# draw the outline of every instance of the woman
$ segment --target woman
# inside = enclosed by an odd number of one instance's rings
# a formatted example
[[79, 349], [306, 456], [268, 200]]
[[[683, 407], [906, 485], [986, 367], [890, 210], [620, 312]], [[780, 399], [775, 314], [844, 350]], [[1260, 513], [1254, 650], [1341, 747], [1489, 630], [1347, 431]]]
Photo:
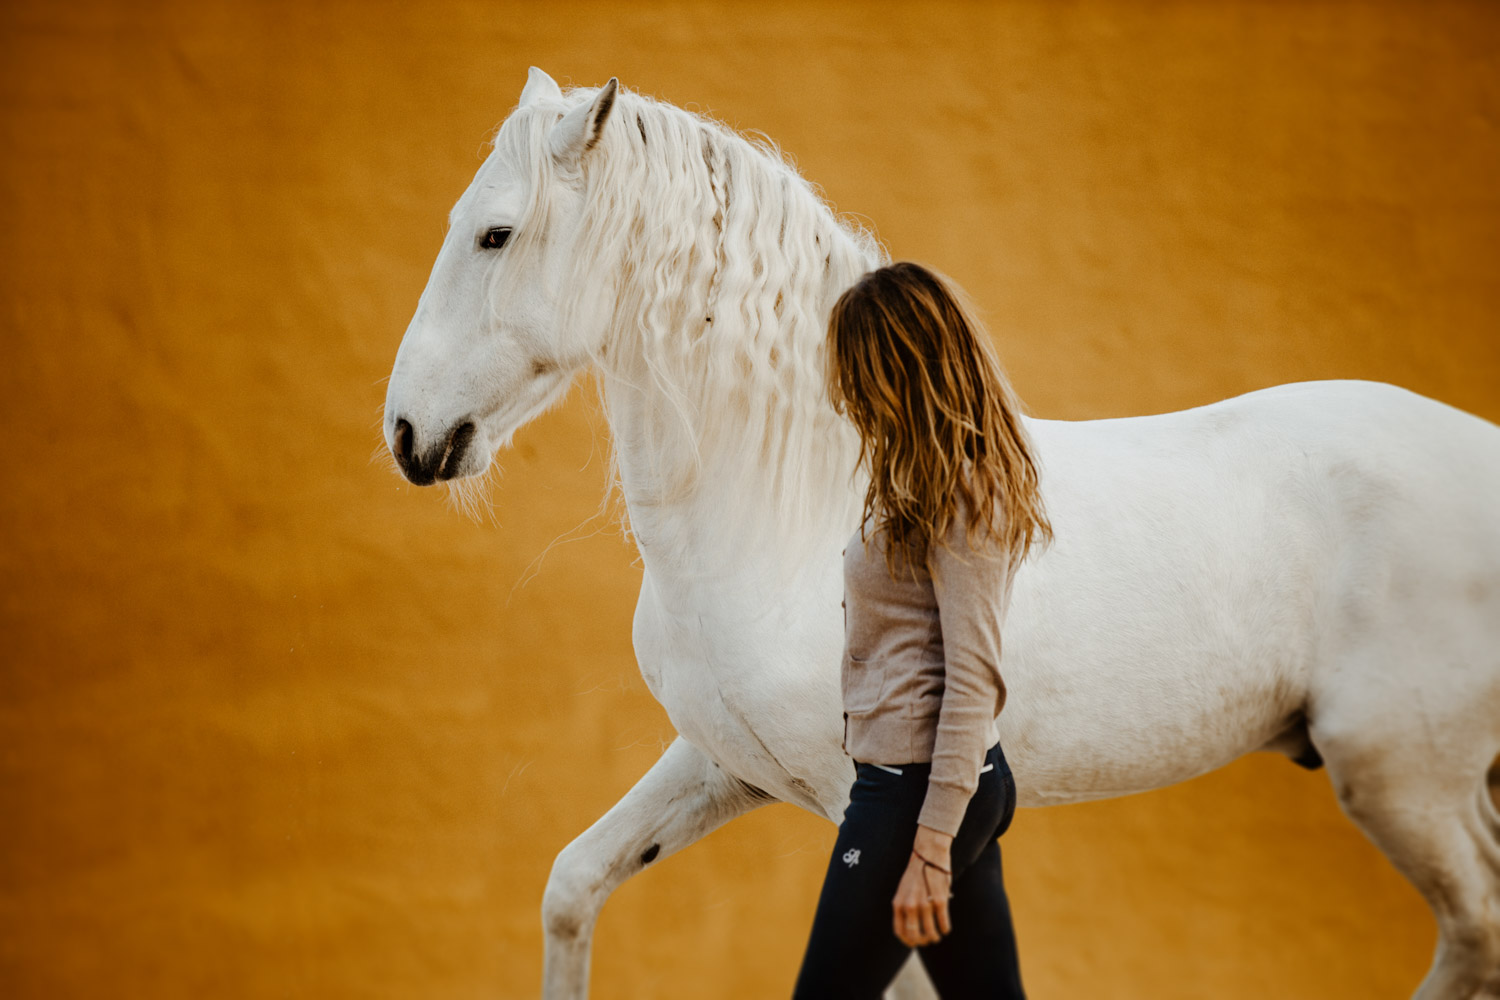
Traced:
[[997, 838], [1008, 828], [1016, 804], [1015, 786], [998, 741], [997, 719], [1006, 697], [999, 669], [1001, 626], [1014, 573], [1033, 542], [1052, 537], [1038, 489], [1038, 473], [1014, 398], [983, 332], [942, 279], [913, 263], [899, 263], [872, 272], [841, 296], [832, 313], [829, 332], [829, 389], [834, 405], [851, 419], [861, 438], [860, 462], [870, 474], [862, 524], [844, 550], [846, 647], [842, 671], [846, 750], [856, 761], [856, 776], [829, 866], [795, 993], [796, 998], [878, 998], [915, 946], [941, 997], [1023, 997]]

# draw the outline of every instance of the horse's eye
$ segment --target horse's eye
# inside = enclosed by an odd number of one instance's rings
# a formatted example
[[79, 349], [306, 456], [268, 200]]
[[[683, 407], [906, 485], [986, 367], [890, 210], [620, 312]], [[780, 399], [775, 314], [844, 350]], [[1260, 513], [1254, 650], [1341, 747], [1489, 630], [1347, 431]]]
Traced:
[[479, 241], [480, 249], [496, 250], [501, 249], [510, 237], [511, 231], [510, 227], [497, 227], [489, 230], [482, 235]]

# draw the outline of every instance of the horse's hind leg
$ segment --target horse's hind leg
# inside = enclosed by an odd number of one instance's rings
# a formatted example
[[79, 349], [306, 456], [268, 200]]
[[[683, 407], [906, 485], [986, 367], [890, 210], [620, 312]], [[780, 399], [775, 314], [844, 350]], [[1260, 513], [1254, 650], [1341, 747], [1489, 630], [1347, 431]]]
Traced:
[[1500, 812], [1492, 802], [1486, 774], [1500, 745], [1495, 734], [1495, 717], [1481, 718], [1471, 711], [1468, 719], [1444, 719], [1435, 739], [1433, 720], [1388, 718], [1353, 729], [1327, 723], [1313, 725], [1313, 739], [1327, 762], [1329, 774], [1343, 809], [1423, 895], [1436, 914], [1440, 940], [1433, 963], [1414, 1000], [1500, 1000]]
[[587, 994], [592, 933], [599, 912], [608, 896], [629, 877], [696, 841], [728, 821], [771, 799], [724, 772], [695, 746], [678, 737], [633, 788], [599, 820], [566, 847], [555, 860], [543, 898], [545, 953], [542, 996], [547, 1000], [582, 1000]]

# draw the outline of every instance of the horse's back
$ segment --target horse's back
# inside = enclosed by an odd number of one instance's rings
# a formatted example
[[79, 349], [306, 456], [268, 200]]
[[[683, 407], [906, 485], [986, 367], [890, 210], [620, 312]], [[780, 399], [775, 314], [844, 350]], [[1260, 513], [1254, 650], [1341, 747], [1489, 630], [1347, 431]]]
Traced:
[[[1043, 450], [1047, 459], [1060, 458], [1075, 493], [1093, 477], [1103, 486], [1111, 475], [1137, 484], [1119, 499], [1149, 507], [1168, 495], [1167, 507], [1180, 508], [1198, 499], [1268, 517], [1252, 529], [1276, 531], [1294, 525], [1347, 543], [1360, 533], [1383, 532], [1390, 553], [1400, 544], [1430, 563], [1433, 541], [1451, 538], [1475, 561], [1500, 566], [1500, 426], [1448, 405], [1387, 383], [1348, 380], [1293, 383], [1264, 389], [1192, 409], [1144, 417], [1062, 424], [1038, 421], [1044, 438], [1056, 438], [1060, 448]], [[1223, 512], [1200, 511], [1210, 521]]]
[[[1331, 623], [1378, 629], [1377, 612], [1396, 618], [1464, 617], [1482, 613], [1500, 631], [1500, 426], [1446, 404], [1386, 383], [1350, 380], [1295, 383], [1273, 387], [1190, 410], [1118, 422], [1138, 438], [1143, 468], [1135, 475], [1167, 484], [1166, 491], [1187, 489], [1187, 503], [1171, 502], [1172, 517], [1230, 532], [1239, 545], [1265, 549], [1283, 564], [1302, 562], [1308, 571], [1325, 574], [1311, 592], [1287, 595], [1290, 599], [1323, 598], [1341, 606], [1330, 610]], [[1136, 491], [1144, 504], [1160, 502], [1162, 486]], [[1183, 511], [1196, 497], [1219, 510]]]

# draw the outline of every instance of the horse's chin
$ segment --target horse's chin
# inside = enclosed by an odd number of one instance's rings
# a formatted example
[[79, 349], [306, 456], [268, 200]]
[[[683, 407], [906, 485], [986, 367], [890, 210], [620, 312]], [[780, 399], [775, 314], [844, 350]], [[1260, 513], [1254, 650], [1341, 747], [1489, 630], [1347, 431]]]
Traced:
[[448, 488], [444, 491], [449, 506], [475, 522], [493, 521], [493, 505], [489, 495], [489, 479], [485, 476], [492, 466], [492, 457], [486, 452], [465, 461], [450, 478], [439, 482]]
[[437, 481], [446, 483], [458, 487], [467, 481], [483, 477], [489, 470], [493, 461], [491, 451], [486, 448], [471, 448], [450, 474]]
[[509, 444], [515, 429], [496, 428], [497, 421], [492, 418], [487, 420], [482, 418], [476, 421], [476, 430], [459, 460], [442, 479], [455, 489], [462, 490], [475, 485], [470, 481], [482, 479], [491, 471], [497, 453]]

